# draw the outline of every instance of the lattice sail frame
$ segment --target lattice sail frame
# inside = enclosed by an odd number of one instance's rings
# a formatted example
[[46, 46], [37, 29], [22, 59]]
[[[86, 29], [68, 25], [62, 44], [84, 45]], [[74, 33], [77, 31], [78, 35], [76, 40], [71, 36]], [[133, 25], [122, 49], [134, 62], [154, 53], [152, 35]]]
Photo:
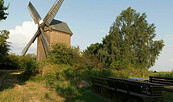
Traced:
[[28, 8], [33, 19], [35, 23], [35, 24], [39, 24], [39, 21], [42, 19], [39, 14], [35, 8], [32, 4], [33, 3], [29, 2]]
[[60, 1], [56, 1], [55, 3], [49, 11], [48, 13], [43, 20], [44, 24], [45, 23], [48, 27], [56, 15], [60, 8], [64, 0], [58, 0]]

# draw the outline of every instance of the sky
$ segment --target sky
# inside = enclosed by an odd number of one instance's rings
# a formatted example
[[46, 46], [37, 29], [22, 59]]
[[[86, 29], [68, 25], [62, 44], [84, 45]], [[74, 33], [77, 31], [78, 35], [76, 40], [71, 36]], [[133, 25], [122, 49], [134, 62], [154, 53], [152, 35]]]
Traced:
[[[173, 48], [173, 11], [172, 13], [173, 7], [173, 0], [64, 0], [63, 4], [60, 9], [55, 18], [56, 19], [66, 22], [72, 31], [73, 33], [71, 45], [74, 46], [80, 46], [81, 50], [85, 50], [91, 43], [101, 42], [103, 37], [107, 35], [110, 27], [117, 17], [121, 12], [129, 7], [131, 7], [138, 12], [143, 13], [145, 12], [147, 16], [147, 20], [150, 24], [154, 23], [156, 27], [156, 40], [164, 40], [165, 45], [159, 57], [155, 64], [150, 70], [163, 71], [173, 71], [173, 52], [172, 54]], [[9, 5], [9, 9], [6, 11], [9, 13], [8, 18], [4, 21], [0, 21], [0, 31], [5, 29], [10, 31], [10, 36], [9, 40], [11, 43], [11, 53], [15, 53], [20, 55], [22, 50], [32, 37], [35, 33], [37, 29], [37, 25], [35, 25], [33, 21], [27, 8], [29, 1], [31, 1], [34, 6], [37, 10], [42, 18], [43, 19], [52, 6], [56, 0], [5, 0], [5, 5]], [[29, 49], [28, 53], [36, 53], [36, 41]]]

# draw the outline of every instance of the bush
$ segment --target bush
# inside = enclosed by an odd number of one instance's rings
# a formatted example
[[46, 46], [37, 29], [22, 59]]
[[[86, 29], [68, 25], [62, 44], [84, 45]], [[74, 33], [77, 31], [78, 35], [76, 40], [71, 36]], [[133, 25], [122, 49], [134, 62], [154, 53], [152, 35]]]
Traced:
[[21, 56], [13, 54], [9, 54], [7, 58], [7, 62], [11, 63], [14, 68], [20, 70], [24, 70], [25, 72], [25, 74], [31, 75], [37, 73], [37, 67], [39, 66], [39, 62], [36, 61], [36, 56], [33, 54], [28, 54], [25, 56]]
[[80, 69], [87, 68], [91, 69], [95, 67], [101, 68], [102, 66], [102, 65], [94, 55], [92, 56], [86, 55], [81, 52], [79, 47], [75, 47], [67, 48], [68, 47], [62, 44], [58, 44], [58, 43], [52, 46], [52, 50], [50, 50], [48, 55], [47, 62], [54, 64], [66, 64], [74, 67]]
[[58, 43], [52, 46], [52, 50], [49, 51], [48, 58], [48, 62], [52, 62], [56, 64], [66, 64], [73, 65], [79, 61], [80, 59], [79, 53], [80, 55], [79, 49], [75, 47], [67, 48], [67, 46], [63, 44], [58, 44]]

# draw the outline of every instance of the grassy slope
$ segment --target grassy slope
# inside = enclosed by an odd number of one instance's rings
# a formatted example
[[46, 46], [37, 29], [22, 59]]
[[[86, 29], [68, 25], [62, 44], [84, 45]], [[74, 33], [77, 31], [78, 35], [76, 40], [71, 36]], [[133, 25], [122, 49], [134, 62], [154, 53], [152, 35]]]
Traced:
[[6, 102], [25, 102], [23, 101], [27, 102], [31, 101], [35, 102], [35, 101], [39, 102], [43, 102], [58, 101], [63, 102], [65, 99], [62, 97], [57, 95], [57, 93], [55, 91], [47, 89], [45, 85], [43, 84], [31, 82], [27, 81], [25, 85], [15, 85], [14, 88], [8, 89], [1, 92], [0, 93], [0, 97], [1, 101]]
[[[58, 72], [62, 70], [63, 69], [57, 70], [49, 68], [46, 72], [43, 78], [40, 73], [38, 76], [37, 74], [37, 76], [30, 79], [31, 80], [25, 81], [19, 80], [20, 72], [14, 72], [8, 75], [6, 79], [3, 84], [5, 86], [0, 88], [0, 101], [5, 102], [12, 102], [10, 101], [17, 102], [24, 102], [22, 101], [29, 102], [35, 102], [33, 101], [42, 102], [87, 102], [107, 102], [107, 100], [103, 98], [92, 93], [90, 89], [82, 88], [84, 89], [76, 89], [76, 88], [75, 84], [71, 83], [75, 80], [67, 80], [67, 79], [62, 77], [59, 79], [57, 79], [55, 71]], [[164, 92], [163, 94], [164, 98], [165, 99], [170, 101], [173, 102], [173, 97], [172, 99], [173, 93]]]
[[31, 101], [36, 102], [34, 101], [41, 102], [48, 102], [56, 100], [63, 102], [64, 98], [60, 96], [58, 96], [55, 90], [49, 90], [45, 84], [41, 83], [34, 82], [30, 81], [22, 81], [17, 78], [21, 75], [20, 74], [19, 72], [13, 72], [15, 73], [10, 73], [7, 77], [3, 84], [3, 87], [0, 88], [0, 101], [3, 102], [30, 102]]
[[19, 80], [20, 73], [16, 72], [17, 73], [12, 73], [8, 75], [4, 83], [3, 84], [4, 86], [0, 88], [0, 102], [36, 102], [34, 101], [41, 102], [107, 102], [106, 100], [101, 97], [94, 94], [89, 90], [81, 91], [80, 92], [73, 86], [69, 85], [68, 81], [64, 80], [58, 80], [54, 83], [51, 83], [50, 85], [50, 79], [48, 78], [42, 77], [39, 75], [27, 81], [25, 81]]

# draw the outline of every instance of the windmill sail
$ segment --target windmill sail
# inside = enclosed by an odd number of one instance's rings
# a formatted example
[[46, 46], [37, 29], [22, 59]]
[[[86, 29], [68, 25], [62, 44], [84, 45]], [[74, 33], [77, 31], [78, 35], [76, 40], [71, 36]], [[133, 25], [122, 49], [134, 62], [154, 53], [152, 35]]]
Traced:
[[40, 31], [38, 29], [37, 32], [35, 34], [26, 46], [23, 50], [22, 52], [22, 56], [24, 56], [28, 50], [32, 43], [34, 43], [35, 40], [40, 33]]
[[33, 19], [35, 23], [35, 24], [39, 24], [39, 21], [42, 19], [39, 14], [35, 8], [32, 4], [33, 3], [29, 2], [28, 8]]
[[38, 29], [34, 36], [32, 38], [23, 50], [22, 53], [23, 57], [25, 55], [31, 45], [35, 40], [38, 36], [41, 36], [41, 40], [44, 50], [46, 56], [47, 58], [48, 51], [50, 48], [49, 42], [48, 41], [44, 33], [43, 29], [46, 25], [49, 26], [52, 21], [57, 13], [62, 4], [64, 0], [58, 0], [60, 1], [56, 1], [48, 13], [44, 19], [42, 24], [39, 24], [40, 20], [42, 19], [39, 14], [35, 8], [32, 4], [33, 3], [29, 2], [28, 8], [33, 19], [36, 25], [37, 23], [38, 25]]
[[49, 48], [50, 50], [49, 44], [43, 30], [41, 29], [43, 28], [40, 28], [41, 34], [41, 39], [42, 43], [45, 53], [46, 57], [48, 53]]
[[64, 0], [59, 0], [57, 3], [57, 0], [50, 10], [43, 20], [46, 25], [49, 26], [52, 21], [57, 13], [62, 4]]

